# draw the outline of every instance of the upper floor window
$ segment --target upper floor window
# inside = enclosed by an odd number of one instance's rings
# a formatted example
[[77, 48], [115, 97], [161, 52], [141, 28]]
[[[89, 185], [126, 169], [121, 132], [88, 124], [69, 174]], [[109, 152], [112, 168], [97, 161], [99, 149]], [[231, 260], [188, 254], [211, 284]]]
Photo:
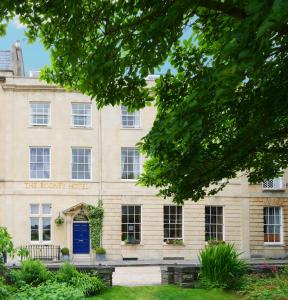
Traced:
[[140, 111], [129, 112], [127, 107], [125, 106], [121, 106], [121, 122], [122, 128], [139, 128], [140, 126]]
[[136, 179], [139, 177], [140, 173], [140, 155], [139, 150], [135, 147], [122, 147], [121, 150], [121, 179]]
[[51, 204], [30, 204], [30, 237], [31, 241], [38, 242], [50, 242], [51, 240]]
[[264, 207], [264, 242], [267, 243], [281, 243], [282, 241], [282, 212], [281, 207]]
[[181, 239], [182, 239], [182, 208], [181, 206], [171, 205], [166, 205], [165, 204], [163, 214], [164, 212], [164, 241], [166, 242], [170, 240]]
[[277, 177], [279, 178], [268, 179], [270, 180], [265, 180], [262, 184], [262, 186], [263, 190], [267, 191], [272, 190], [272, 191], [283, 190], [281, 191], [285, 190], [285, 182], [283, 177]]
[[89, 103], [73, 103], [72, 106], [72, 126], [75, 127], [91, 127], [91, 104]]
[[91, 178], [91, 149], [89, 148], [72, 148], [72, 179], [86, 180], [90, 180]]
[[205, 241], [213, 240], [217, 240], [219, 241], [223, 240], [223, 207], [221, 206], [205, 206]]
[[30, 147], [30, 178], [33, 179], [50, 179], [50, 148], [48, 147]]
[[128, 243], [140, 243], [141, 237], [141, 206], [139, 205], [123, 205], [122, 208], [122, 241], [124, 241]]
[[30, 124], [34, 126], [45, 126], [49, 125], [50, 121], [50, 103], [44, 102], [30, 102]]

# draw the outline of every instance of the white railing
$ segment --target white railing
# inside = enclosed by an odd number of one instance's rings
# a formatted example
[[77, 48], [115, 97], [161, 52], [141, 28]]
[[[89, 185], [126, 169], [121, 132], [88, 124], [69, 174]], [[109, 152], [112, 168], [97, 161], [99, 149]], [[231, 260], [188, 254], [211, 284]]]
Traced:
[[277, 178], [266, 180], [262, 183], [262, 189], [265, 191], [269, 191], [285, 190], [286, 185], [283, 177], [278, 177], [280, 178]]

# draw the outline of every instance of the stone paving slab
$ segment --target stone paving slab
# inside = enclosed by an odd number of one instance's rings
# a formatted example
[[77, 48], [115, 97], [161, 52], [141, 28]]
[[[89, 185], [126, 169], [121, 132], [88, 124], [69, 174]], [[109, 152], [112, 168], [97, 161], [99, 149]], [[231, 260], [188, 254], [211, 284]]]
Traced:
[[158, 266], [131, 266], [125, 267], [121, 266], [123, 267], [117, 267], [115, 268], [115, 272], [113, 274], [113, 285], [130, 286], [135, 286], [156, 285], [160, 285], [161, 283], [161, 274], [160, 267]]

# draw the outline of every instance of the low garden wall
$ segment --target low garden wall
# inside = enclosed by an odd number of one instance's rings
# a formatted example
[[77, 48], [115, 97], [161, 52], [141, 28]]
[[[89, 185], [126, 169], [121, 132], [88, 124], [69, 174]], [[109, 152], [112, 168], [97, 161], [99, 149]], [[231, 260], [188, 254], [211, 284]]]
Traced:
[[[165, 265], [161, 267], [161, 283], [166, 285], [169, 284], [173, 284], [178, 285], [182, 287], [197, 287], [199, 275], [200, 267], [199, 265]], [[275, 272], [275, 270], [280, 270], [284, 268], [287, 263], [284, 262], [276, 263], [271, 262], [267, 263], [250, 264], [249, 273], [259, 273], [263, 274], [263, 273], [267, 274]]]

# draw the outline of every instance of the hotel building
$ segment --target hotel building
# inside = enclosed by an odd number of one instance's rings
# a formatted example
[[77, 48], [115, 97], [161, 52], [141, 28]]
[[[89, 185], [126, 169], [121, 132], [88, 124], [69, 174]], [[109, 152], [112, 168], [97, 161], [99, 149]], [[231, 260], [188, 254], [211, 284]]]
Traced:
[[[97, 205], [99, 200], [103, 202], [104, 214], [102, 239], [103, 247], [107, 250], [107, 260], [123, 260], [127, 259], [150, 260], [177, 259], [196, 260], [199, 250], [203, 248], [209, 239], [216, 239], [234, 243], [246, 258], [283, 257], [288, 256], [288, 195], [286, 185], [287, 171], [282, 178], [272, 179], [258, 185], [250, 185], [245, 176], [240, 176], [231, 181], [223, 191], [212, 197], [208, 197], [196, 203], [187, 200], [183, 206], [176, 206], [172, 201], [158, 197], [155, 189], [137, 185], [137, 178], [141, 172], [144, 159], [137, 149], [137, 142], [146, 135], [152, 126], [157, 110], [153, 107], [147, 107], [131, 114], [126, 107], [116, 107], [108, 106], [98, 110], [94, 102], [87, 97], [77, 92], [66, 91], [62, 88], [40, 81], [34, 71], [25, 78], [21, 47], [15, 44], [10, 51], [0, 51], [0, 226], [6, 227], [12, 236], [15, 246], [32, 246], [43, 249], [51, 247], [69, 247], [72, 260], [77, 261], [84, 257], [92, 257], [89, 225], [85, 204]], [[63, 225], [56, 225], [54, 221], [60, 215], [64, 220]], [[151, 86], [154, 82], [153, 77], [147, 77], [147, 85]]]

